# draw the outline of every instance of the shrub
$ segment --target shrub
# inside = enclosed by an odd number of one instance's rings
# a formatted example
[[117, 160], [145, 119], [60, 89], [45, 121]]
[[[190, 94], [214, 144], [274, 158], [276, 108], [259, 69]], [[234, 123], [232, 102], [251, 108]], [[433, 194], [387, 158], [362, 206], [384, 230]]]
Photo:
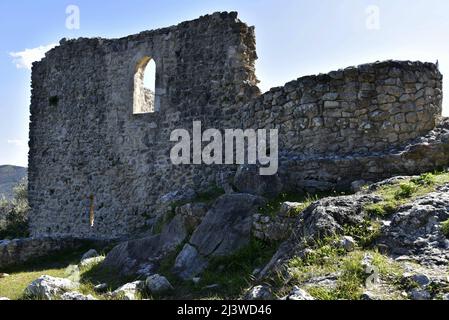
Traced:
[[23, 238], [29, 236], [28, 225], [28, 214], [29, 208], [28, 204], [27, 181], [23, 179], [14, 189], [14, 198], [10, 201], [2, 200], [0, 203], [0, 214], [3, 218], [3, 223], [0, 224], [0, 239], [15, 238]]
[[436, 181], [436, 178], [434, 174], [430, 173], [427, 173], [423, 174], [417, 178], [412, 179], [411, 181], [417, 185], [430, 186], [434, 185]]
[[416, 192], [418, 188], [416, 184], [412, 182], [408, 182], [406, 183], [402, 183], [399, 185], [399, 189], [397, 192], [396, 191], [395, 198], [399, 200], [400, 199], [409, 198]]
[[441, 226], [443, 234], [449, 239], [449, 219], [447, 220], [443, 222], [442, 222]]

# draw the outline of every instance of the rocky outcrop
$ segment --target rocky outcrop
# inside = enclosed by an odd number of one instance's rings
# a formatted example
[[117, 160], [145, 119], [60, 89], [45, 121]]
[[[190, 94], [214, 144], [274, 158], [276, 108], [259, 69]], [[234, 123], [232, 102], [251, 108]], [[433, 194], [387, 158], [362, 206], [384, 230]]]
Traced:
[[[414, 300], [441, 299], [449, 286], [449, 274], [446, 269], [449, 262], [449, 240], [441, 227], [449, 218], [449, 184], [440, 185], [432, 192], [411, 198], [389, 215], [379, 216], [371, 216], [365, 208], [368, 205], [377, 203], [383, 199], [375, 191], [393, 184], [397, 186], [402, 181], [408, 181], [411, 177], [396, 177], [372, 185], [355, 195], [326, 198], [314, 203], [300, 214], [290, 238], [282, 244], [271, 260], [259, 274], [259, 279], [266, 279], [275, 274], [285, 274], [289, 261], [293, 258], [305, 259], [314, 252], [313, 246], [329, 236], [334, 242], [335, 246], [351, 252], [362, 247], [355, 238], [347, 235], [348, 230], [355, 230], [368, 221], [375, 221], [381, 227], [369, 247], [382, 252], [389, 263], [403, 270], [400, 289], [391, 287], [394, 285], [383, 280], [367, 288], [361, 298], [369, 300], [388, 299], [396, 297], [408, 298]], [[335, 290], [340, 276], [337, 272], [312, 278], [301, 284], [297, 296], [302, 300], [310, 287], [326, 290]], [[373, 269], [373, 257], [367, 252], [361, 263], [369, 278]]]
[[173, 287], [167, 279], [160, 275], [156, 274], [147, 278], [145, 282], [145, 285], [149, 292], [153, 294], [159, 294], [164, 293], [170, 291], [174, 289]]
[[[127, 241], [116, 246], [107, 256], [103, 264], [104, 268], [113, 268], [126, 275], [137, 273], [148, 274], [157, 270], [158, 263], [176, 249], [182, 242], [188, 242], [177, 256], [174, 266], [174, 272], [184, 279], [192, 278], [203, 270], [207, 265], [207, 258], [214, 256], [223, 256], [231, 254], [249, 243], [251, 237], [253, 222], [253, 216], [257, 209], [266, 202], [263, 198], [248, 194], [224, 194], [217, 199], [207, 213], [203, 204], [185, 204], [175, 210], [176, 214], [170, 222], [165, 226], [160, 234], [136, 240]], [[138, 272], [147, 268], [146, 272]], [[193, 232], [190, 238], [190, 232]]]
[[85, 301], [98, 300], [91, 295], [84, 295], [78, 292], [74, 291], [72, 292], [68, 292], [64, 293], [61, 297], [61, 300], [74, 301]]
[[279, 249], [264, 269], [260, 272], [259, 277], [265, 277], [267, 273], [282, 267], [286, 261], [295, 256], [303, 256], [309, 240], [315, 241], [323, 238], [326, 236], [332, 236], [342, 233], [344, 226], [354, 226], [362, 223], [366, 214], [362, 209], [365, 204], [381, 201], [380, 197], [374, 195], [356, 194], [356, 195], [328, 198], [318, 201], [314, 203], [301, 213], [297, 221], [290, 239], [281, 244]]
[[123, 285], [108, 295], [112, 298], [119, 300], [136, 300], [138, 296], [139, 293], [144, 289], [145, 283], [144, 281], [133, 281], [135, 282], [128, 283]]
[[66, 293], [74, 290], [78, 288], [79, 284], [72, 281], [68, 279], [58, 278], [53, 277], [45, 275], [36, 280], [29, 284], [24, 293], [26, 297], [31, 298], [42, 300], [49, 300], [60, 299]]
[[378, 242], [389, 249], [390, 254], [397, 256], [406, 256], [411, 260], [428, 265], [439, 265], [443, 266], [449, 264], [449, 241], [443, 233], [441, 229], [441, 223], [449, 219], [449, 184], [441, 187], [436, 191], [419, 198], [406, 205], [402, 206], [394, 215], [389, 218], [382, 231], [382, 236]]
[[185, 246], [176, 259], [174, 270], [180, 277], [186, 279], [194, 277], [202, 271], [207, 265], [207, 258], [215, 256], [224, 256], [229, 255], [248, 244], [250, 240], [252, 228], [252, 217], [256, 210], [265, 203], [264, 199], [260, 197], [247, 194], [227, 194], [218, 198], [201, 223], [192, 235], [187, 245]]

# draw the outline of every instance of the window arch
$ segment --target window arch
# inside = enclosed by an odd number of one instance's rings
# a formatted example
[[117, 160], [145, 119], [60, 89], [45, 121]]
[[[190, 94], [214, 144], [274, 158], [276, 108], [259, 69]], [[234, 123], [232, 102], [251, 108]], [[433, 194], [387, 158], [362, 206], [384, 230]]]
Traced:
[[137, 64], [134, 76], [133, 110], [133, 114], [151, 113], [156, 111], [156, 94], [155, 90], [156, 70], [156, 64], [153, 58], [145, 56]]

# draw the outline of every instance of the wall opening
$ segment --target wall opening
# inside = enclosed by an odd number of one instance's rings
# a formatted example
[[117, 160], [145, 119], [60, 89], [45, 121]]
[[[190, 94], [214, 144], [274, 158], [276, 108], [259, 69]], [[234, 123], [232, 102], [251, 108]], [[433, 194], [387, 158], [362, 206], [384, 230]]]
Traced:
[[154, 60], [147, 56], [139, 61], [136, 67], [134, 78], [133, 108], [133, 114], [151, 113], [156, 111], [156, 94], [155, 90], [156, 72], [156, 64]]
[[90, 195], [89, 198], [90, 202], [89, 215], [89, 222], [91, 229], [94, 225], [95, 218], [94, 205], [94, 195]]

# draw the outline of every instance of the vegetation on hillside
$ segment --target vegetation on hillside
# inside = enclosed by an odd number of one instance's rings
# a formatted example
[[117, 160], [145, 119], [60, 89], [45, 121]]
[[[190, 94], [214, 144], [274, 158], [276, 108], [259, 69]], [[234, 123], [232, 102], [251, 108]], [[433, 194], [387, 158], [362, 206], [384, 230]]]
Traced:
[[23, 179], [13, 190], [14, 196], [12, 200], [8, 200], [4, 198], [0, 199], [0, 239], [6, 239], [23, 238], [29, 236], [28, 225], [28, 215], [29, 207], [28, 203], [27, 180]]

